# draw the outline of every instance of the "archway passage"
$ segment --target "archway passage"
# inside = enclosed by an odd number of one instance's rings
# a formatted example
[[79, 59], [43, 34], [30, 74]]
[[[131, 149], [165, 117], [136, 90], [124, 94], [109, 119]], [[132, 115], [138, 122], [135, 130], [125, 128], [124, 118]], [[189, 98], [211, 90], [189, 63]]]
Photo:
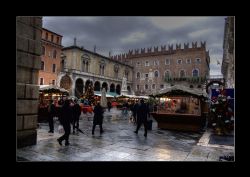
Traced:
[[121, 88], [119, 84], [116, 86], [116, 93], [120, 95], [121, 93]]
[[85, 84], [85, 92], [86, 92], [89, 85], [90, 84], [92, 84], [92, 81], [88, 80], [87, 80]]
[[225, 85], [224, 82], [219, 81], [215, 80], [213, 81], [212, 81], [207, 84], [206, 85], [206, 91], [208, 94], [208, 88], [212, 85], [216, 83], [223, 86]]
[[83, 80], [79, 78], [76, 80], [75, 87], [75, 95], [78, 99], [79, 98], [82, 96], [83, 92]]
[[96, 81], [94, 85], [94, 91], [100, 91], [100, 82], [98, 81]]
[[110, 86], [110, 92], [115, 92], [115, 85], [112, 83]]
[[65, 89], [69, 91], [72, 85], [70, 77], [67, 75], [66, 75], [62, 77], [60, 83], [60, 87]]
[[105, 82], [103, 82], [102, 87], [103, 88], [107, 89], [106, 90], [107, 93], [108, 88], [108, 84]]

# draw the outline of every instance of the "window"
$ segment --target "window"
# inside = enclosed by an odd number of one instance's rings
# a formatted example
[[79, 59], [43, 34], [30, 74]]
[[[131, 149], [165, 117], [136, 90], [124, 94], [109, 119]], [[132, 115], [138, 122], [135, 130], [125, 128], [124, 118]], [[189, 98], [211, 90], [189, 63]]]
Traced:
[[163, 89], [164, 87], [164, 85], [160, 85], [160, 88]]
[[55, 85], [55, 80], [52, 80], [52, 85]]
[[51, 40], [53, 43], [54, 39], [54, 36], [52, 34], [51, 36]]
[[201, 63], [201, 59], [200, 58], [196, 58], [195, 61], [197, 63]]
[[170, 76], [170, 71], [168, 70], [166, 71], [165, 72], [165, 78], [169, 78]]
[[52, 68], [52, 72], [55, 73], [56, 71], [56, 64], [53, 64]]
[[180, 76], [181, 78], [185, 77], [185, 71], [183, 70], [180, 71]]
[[182, 59], [178, 59], [177, 62], [177, 64], [182, 64]]
[[136, 65], [138, 67], [140, 67], [140, 62], [137, 62]]
[[89, 68], [89, 62], [87, 60], [85, 64], [86, 64], [86, 72], [88, 72]]
[[188, 64], [191, 64], [191, 59], [186, 59], [186, 63]]
[[192, 73], [193, 78], [194, 77], [198, 77], [199, 75], [198, 69], [194, 69]]
[[137, 72], [136, 78], [140, 78], [140, 72]]
[[51, 52], [49, 50], [48, 55], [48, 57], [51, 57]]
[[57, 42], [59, 45], [59, 37], [57, 37]]
[[165, 61], [165, 65], [170, 65], [170, 59], [166, 59]]
[[148, 85], [146, 83], [145, 87], [146, 91], [148, 89]]
[[45, 69], [44, 65], [44, 61], [41, 61], [41, 70], [44, 70]]
[[44, 83], [44, 79], [42, 78], [40, 78], [40, 85], [43, 85]]
[[139, 85], [137, 85], [136, 89], [139, 90]]
[[159, 61], [157, 60], [155, 60], [154, 63], [155, 66], [159, 65]]
[[99, 73], [100, 75], [104, 75], [104, 65], [100, 65], [99, 69]]
[[45, 39], [48, 40], [48, 33], [46, 31], [46, 35]]
[[56, 58], [57, 52], [55, 49], [53, 52], [53, 58]]
[[155, 84], [153, 84], [152, 87], [152, 89], [155, 89]]
[[149, 66], [149, 61], [146, 61], [145, 64], [145, 66]]
[[46, 47], [42, 46], [42, 55], [45, 55], [45, 48]]
[[148, 73], [146, 73], [145, 76], [145, 78], [148, 78]]
[[155, 71], [154, 74], [155, 77], [158, 77], [159, 76], [159, 72], [157, 71]]

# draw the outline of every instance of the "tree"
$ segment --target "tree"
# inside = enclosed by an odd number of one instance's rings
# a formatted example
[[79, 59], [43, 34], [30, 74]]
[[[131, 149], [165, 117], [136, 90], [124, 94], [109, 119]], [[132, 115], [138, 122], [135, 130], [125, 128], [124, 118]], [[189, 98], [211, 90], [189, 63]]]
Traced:
[[90, 84], [89, 85], [86, 92], [85, 92], [84, 96], [87, 100], [88, 98], [88, 100], [90, 103], [91, 104], [95, 103], [94, 91], [93, 86], [94, 85]]

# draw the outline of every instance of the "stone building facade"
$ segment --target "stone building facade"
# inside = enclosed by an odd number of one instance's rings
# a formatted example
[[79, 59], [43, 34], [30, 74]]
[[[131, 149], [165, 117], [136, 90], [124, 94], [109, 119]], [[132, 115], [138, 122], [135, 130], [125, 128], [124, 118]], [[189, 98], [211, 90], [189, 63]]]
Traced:
[[96, 53], [77, 46], [75, 41], [73, 46], [66, 47], [62, 49], [61, 71], [58, 77], [58, 86], [62, 87], [70, 91], [70, 95], [80, 97], [86, 91], [88, 84], [92, 83], [95, 91], [100, 91], [104, 86], [108, 92], [114, 93], [114, 95], [121, 93], [122, 80], [123, 76], [127, 78], [127, 88], [129, 93], [133, 92], [132, 91], [132, 85], [133, 67], [127, 64], [125, 64], [119, 61], [113, 60], [109, 58]]
[[133, 83], [133, 89], [137, 95], [141, 95], [148, 94], [157, 93], [159, 90], [175, 84], [180, 84], [192, 87], [205, 88], [205, 82], [210, 70], [209, 66], [210, 62], [209, 52], [206, 49], [206, 42], [201, 42], [199, 47], [196, 42], [192, 42], [192, 47], [189, 47], [189, 43], [185, 44], [183, 49], [180, 44], [177, 44], [175, 50], [173, 45], [169, 45], [167, 50], [165, 46], [161, 46], [161, 50], [157, 47], [145, 49], [128, 50], [130, 51], [126, 54], [123, 54], [111, 57], [112, 59], [126, 63], [134, 66]]
[[235, 53], [234, 46], [234, 17], [227, 17], [225, 20], [224, 36], [223, 49], [223, 57], [221, 71], [224, 77], [225, 81], [225, 87], [228, 88], [234, 88], [235, 82], [235, 72], [234, 74], [235, 67], [234, 69], [235, 63]]
[[62, 39], [62, 36], [56, 33], [43, 28], [42, 31], [42, 48], [41, 67], [39, 73], [38, 84], [41, 85], [56, 85], [57, 79], [57, 77], [60, 71], [61, 51], [62, 47], [61, 43]]
[[17, 144], [17, 148], [26, 146], [36, 144], [37, 134], [37, 120], [38, 108], [39, 86], [37, 85], [38, 81], [38, 72], [41, 67], [41, 45], [42, 23], [42, 17], [17, 17], [16, 20], [16, 70], [16, 114], [16, 128]]

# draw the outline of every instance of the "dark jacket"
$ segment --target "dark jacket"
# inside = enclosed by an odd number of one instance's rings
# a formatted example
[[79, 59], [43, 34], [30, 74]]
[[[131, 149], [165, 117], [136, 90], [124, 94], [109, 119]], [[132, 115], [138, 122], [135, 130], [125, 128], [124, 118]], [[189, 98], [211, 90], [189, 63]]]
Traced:
[[78, 119], [81, 114], [81, 106], [80, 108], [79, 104], [74, 104], [73, 109], [72, 107], [73, 111], [73, 118], [74, 118]]
[[70, 108], [69, 104], [66, 103], [66, 105], [65, 103], [61, 109], [61, 113], [59, 119], [60, 123], [63, 125], [70, 124], [72, 121], [73, 117], [72, 113], [72, 109]]
[[94, 109], [94, 115], [93, 124], [98, 125], [102, 124], [103, 122], [103, 115], [104, 111], [102, 107], [100, 105], [96, 105]]
[[54, 104], [50, 104], [48, 108], [48, 112], [51, 117], [53, 117], [57, 116], [57, 113], [56, 108]]
[[137, 118], [139, 122], [143, 122], [147, 121], [148, 111], [149, 113], [148, 106], [144, 103], [143, 103], [139, 105], [137, 112]]

